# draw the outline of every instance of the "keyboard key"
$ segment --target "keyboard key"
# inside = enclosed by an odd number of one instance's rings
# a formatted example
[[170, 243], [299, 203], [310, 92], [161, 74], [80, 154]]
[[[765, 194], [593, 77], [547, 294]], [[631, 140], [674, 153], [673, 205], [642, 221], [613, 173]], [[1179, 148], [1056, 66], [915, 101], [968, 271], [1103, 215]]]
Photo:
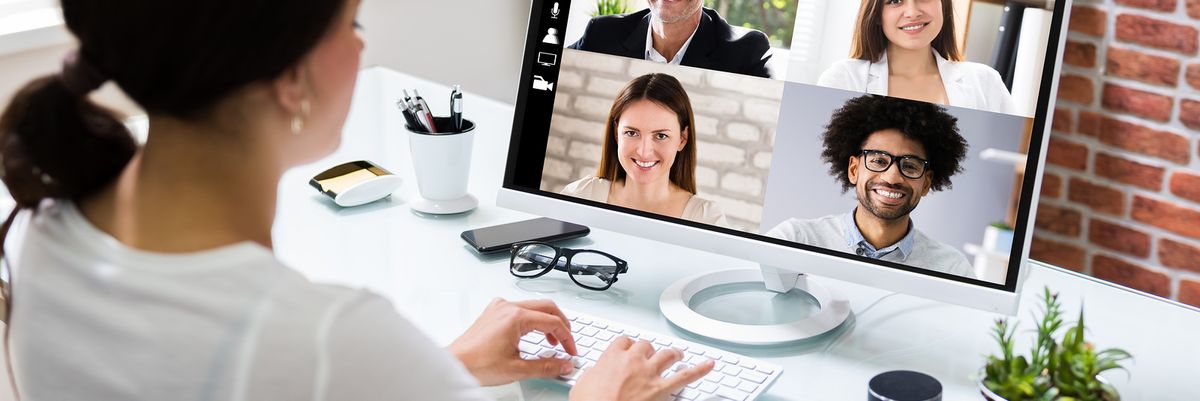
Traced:
[[519, 351], [529, 354], [536, 354], [542, 350], [542, 348], [538, 346], [525, 341], [521, 341], [518, 345]]
[[608, 331], [602, 331], [604, 332], [600, 332], [596, 335], [596, 339], [597, 338], [604, 341], [611, 341], [615, 336], [612, 332]]
[[577, 339], [576, 343], [578, 346], [585, 347], [590, 347], [597, 342], [595, 341], [597, 340], [590, 338], [580, 338], [582, 339]]
[[749, 381], [743, 381], [736, 389], [750, 393], [754, 392], [759, 386]]
[[759, 384], [763, 384], [766, 380], [767, 376], [760, 374], [756, 372], [747, 371], [743, 371], [741, 375], [738, 376], [742, 378]]
[[575, 321], [582, 323], [586, 325], [590, 324], [593, 322], [590, 319], [582, 317], [578, 317]]
[[597, 350], [590, 350], [585, 357], [586, 358], [592, 361], [598, 361], [600, 357], [602, 354], [602, 352]]
[[584, 336], [591, 337], [596, 336], [599, 331], [599, 329], [592, 327], [585, 327], [578, 333]]
[[699, 387], [698, 385], [698, 389], [702, 392], [710, 394], [714, 393], [718, 389], [718, 385], [712, 382], [706, 381], [701, 381]]
[[578, 333], [586, 326], [580, 325], [572, 325], [571, 330], [574, 333]]
[[735, 377], [730, 376], [726, 376], [721, 380], [720, 384], [724, 386], [735, 388], [742, 382]]
[[654, 340], [654, 343], [665, 347], [670, 346], [672, 343], [669, 339], [661, 338]]
[[582, 375], [583, 371], [578, 369], [576, 369], [566, 375], [563, 375], [559, 376], [560, 379], [565, 380], [577, 380], [580, 375]]
[[608, 325], [602, 322], [594, 322], [590, 325], [599, 329], [607, 329]]
[[721, 371], [732, 376], [738, 376], [741, 372], [742, 374], [742, 369], [733, 365], [726, 365]]
[[722, 387], [717, 390], [716, 394], [720, 397], [735, 401], [745, 401], [749, 394], [733, 389], [726, 388]]
[[760, 372], [767, 375], [774, 373], [774, 369], [771, 368], [767, 366], [760, 366], [756, 368], [756, 371]]
[[737, 365], [740, 367], [744, 369], [751, 370], [753, 370], [757, 367], [754, 363], [747, 360], [743, 360]]
[[607, 330], [612, 333], [617, 334], [622, 334], [625, 330], [621, 328], [616, 326], [609, 326]]
[[699, 391], [692, 389], [686, 388], [680, 392], [680, 398], [688, 400], [694, 400], [698, 398], [698, 397], [702, 395]]
[[719, 383], [724, 377], [724, 375], [717, 371], [712, 371], [704, 376], [704, 380], [715, 383]]
[[557, 351], [550, 349], [542, 349], [542, 350], [536, 353], [536, 355], [540, 358], [554, 358], [557, 353]]
[[731, 355], [726, 354], [720, 359], [723, 361], [727, 363], [735, 365], [739, 363], [739, 358], [736, 357]]

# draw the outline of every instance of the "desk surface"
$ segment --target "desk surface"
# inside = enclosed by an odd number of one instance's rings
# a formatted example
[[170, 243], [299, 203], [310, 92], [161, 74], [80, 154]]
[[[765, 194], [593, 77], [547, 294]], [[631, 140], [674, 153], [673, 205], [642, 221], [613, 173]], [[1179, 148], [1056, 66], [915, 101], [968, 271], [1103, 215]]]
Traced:
[[[756, 266], [750, 262], [598, 229], [572, 245], [606, 250], [628, 260], [631, 272], [606, 293], [577, 288], [565, 275], [548, 275], [535, 280], [517, 280], [508, 273], [506, 257], [479, 257], [459, 239], [460, 231], [530, 218], [534, 216], [494, 206], [496, 193], [501, 184], [514, 106], [467, 94], [465, 116], [478, 124], [469, 191], [480, 199], [481, 207], [467, 214], [447, 216], [418, 216], [405, 203], [417, 195], [402, 118], [393, 105], [402, 88], [421, 90], [434, 110], [447, 110], [447, 87], [379, 67], [362, 71], [341, 148], [323, 161], [293, 170], [283, 179], [274, 236], [278, 257], [315, 280], [364, 287], [390, 298], [398, 310], [438, 342], [446, 345], [467, 327], [494, 296], [510, 299], [550, 298], [563, 307], [700, 342], [706, 342], [671, 327], [657, 310], [659, 292], [676, 280], [700, 271]], [[854, 319], [828, 336], [805, 344], [770, 348], [721, 347], [780, 364], [786, 371], [762, 400], [863, 400], [868, 379], [885, 370], [905, 369], [926, 372], [943, 382], [946, 400], [981, 399], [974, 384], [985, 357], [997, 349], [988, 333], [998, 315], [849, 283], [829, 281], [850, 298]], [[1031, 337], [1032, 319], [1043, 285], [1060, 293], [1070, 318], [1086, 299], [1090, 340], [1101, 347], [1122, 347], [1135, 356], [1128, 373], [1116, 372], [1106, 374], [1127, 400], [1180, 400], [1198, 391], [1192, 361], [1200, 360], [1200, 314], [1194, 309], [1154, 298], [1064, 270], [1034, 263], [1021, 300], [1021, 344]], [[306, 184], [309, 178], [325, 167], [355, 159], [368, 159], [404, 177], [404, 186], [391, 198], [356, 208], [340, 209]], [[530, 381], [519, 384], [527, 400], [566, 399], [566, 388], [548, 381]]]

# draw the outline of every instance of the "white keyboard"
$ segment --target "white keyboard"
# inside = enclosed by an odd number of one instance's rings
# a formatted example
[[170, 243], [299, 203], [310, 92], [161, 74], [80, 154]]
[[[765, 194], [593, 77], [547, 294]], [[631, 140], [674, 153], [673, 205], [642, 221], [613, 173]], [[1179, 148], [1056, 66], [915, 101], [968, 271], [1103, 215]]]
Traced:
[[519, 344], [520, 356], [525, 359], [546, 358], [570, 358], [576, 369], [570, 374], [556, 379], [572, 387], [580, 375], [596, 363], [602, 353], [617, 336], [623, 335], [632, 339], [650, 341], [656, 349], [674, 348], [683, 352], [685, 358], [664, 372], [664, 377], [675, 371], [712, 359], [716, 362], [713, 370], [705, 376], [673, 394], [675, 400], [700, 401], [719, 400], [748, 401], [756, 398], [767, 390], [781, 374], [782, 367], [730, 352], [691, 342], [669, 335], [649, 332], [580, 313], [564, 310], [571, 323], [577, 349], [577, 356], [571, 357], [559, 346], [551, 346], [541, 332], [531, 332], [524, 336]]

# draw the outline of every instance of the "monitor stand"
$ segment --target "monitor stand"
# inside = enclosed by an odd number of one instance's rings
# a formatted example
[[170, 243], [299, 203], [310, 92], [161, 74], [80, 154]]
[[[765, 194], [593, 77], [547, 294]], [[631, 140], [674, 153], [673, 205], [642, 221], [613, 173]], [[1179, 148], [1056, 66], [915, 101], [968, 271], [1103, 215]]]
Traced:
[[[801, 341], [818, 336], [838, 327], [848, 318], [850, 311], [848, 300], [825, 286], [812, 276], [763, 265], [760, 270], [750, 269], [736, 269], [702, 273], [677, 281], [662, 292], [660, 299], [660, 310], [671, 323], [684, 330], [697, 335], [725, 342], [748, 345], [771, 345]], [[800, 320], [770, 325], [732, 323], [705, 316], [692, 309], [691, 304], [692, 298], [703, 290], [721, 285], [762, 282], [768, 290], [783, 293], [796, 289], [811, 295], [819, 308], [818, 312]]]

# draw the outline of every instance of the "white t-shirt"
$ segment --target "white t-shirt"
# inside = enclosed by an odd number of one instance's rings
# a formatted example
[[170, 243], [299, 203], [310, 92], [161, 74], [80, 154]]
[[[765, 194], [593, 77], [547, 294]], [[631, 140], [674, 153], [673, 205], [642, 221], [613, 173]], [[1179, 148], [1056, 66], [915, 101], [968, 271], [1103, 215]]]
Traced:
[[247, 242], [202, 252], [182, 254], [151, 253], [132, 249], [91, 225], [70, 202], [45, 202], [36, 214], [24, 212], [14, 226], [6, 246], [13, 271], [13, 308], [10, 343], [17, 386], [24, 400], [486, 400], [475, 379], [454, 358], [399, 315], [388, 301], [367, 291], [314, 283], [278, 262], [269, 249]]
[[[728, 227], [728, 223], [724, 214], [720, 209], [716, 202], [705, 199], [697, 195], [693, 195], [689, 199], [680, 218], [723, 227]], [[588, 176], [567, 185], [561, 192], [565, 195], [574, 196], [594, 201], [607, 203], [609, 193], [612, 185], [611, 181], [593, 176]]]

